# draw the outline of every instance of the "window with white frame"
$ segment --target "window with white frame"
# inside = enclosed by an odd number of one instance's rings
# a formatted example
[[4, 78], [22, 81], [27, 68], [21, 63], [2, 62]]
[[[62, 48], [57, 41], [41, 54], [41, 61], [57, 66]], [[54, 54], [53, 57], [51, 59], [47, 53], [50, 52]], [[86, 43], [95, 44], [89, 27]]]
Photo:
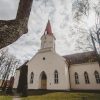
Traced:
[[79, 77], [77, 72], [75, 72], [75, 83], [78, 84], [79, 84]]
[[88, 73], [86, 72], [84, 72], [85, 83], [88, 84], [90, 83]]
[[55, 70], [54, 75], [54, 83], [57, 84], [58, 84], [58, 80], [59, 82], [58, 77], [58, 72], [59, 71]]
[[95, 71], [94, 73], [97, 85], [98, 84], [100, 84], [100, 76], [98, 72], [99, 71]]
[[31, 72], [30, 79], [30, 84], [34, 83], [33, 82], [34, 74], [35, 73]]

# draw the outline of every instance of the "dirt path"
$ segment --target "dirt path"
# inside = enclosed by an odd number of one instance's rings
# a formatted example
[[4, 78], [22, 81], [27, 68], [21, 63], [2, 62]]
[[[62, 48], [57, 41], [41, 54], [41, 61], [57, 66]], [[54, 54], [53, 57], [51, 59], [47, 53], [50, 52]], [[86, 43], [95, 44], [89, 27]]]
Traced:
[[14, 96], [12, 100], [20, 100], [22, 99], [18, 96]]

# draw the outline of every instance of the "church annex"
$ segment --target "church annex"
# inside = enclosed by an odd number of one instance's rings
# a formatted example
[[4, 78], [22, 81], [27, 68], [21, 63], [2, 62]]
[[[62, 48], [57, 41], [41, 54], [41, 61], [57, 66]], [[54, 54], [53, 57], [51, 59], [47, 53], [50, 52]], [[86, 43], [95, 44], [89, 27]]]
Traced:
[[[41, 38], [41, 47], [40, 49], [30, 61], [26, 63], [24, 67], [22, 66], [17, 70], [16, 71], [14, 86], [14, 88], [18, 88], [19, 84], [23, 82], [21, 82], [21, 73], [23, 77], [22, 80], [24, 77], [26, 81], [25, 85], [29, 90], [33, 89], [37, 89], [56, 90], [67, 90], [65, 91], [74, 90], [100, 90], [100, 67], [97, 60], [95, 52], [92, 51], [88, 52], [75, 54], [63, 56], [63, 57], [56, 53], [55, 48], [55, 41], [56, 39], [53, 33], [51, 28], [50, 21], [48, 21], [45, 31]], [[20, 69], [26, 69], [27, 71], [22, 74], [22, 70]], [[24, 76], [25, 74], [25, 78]]]

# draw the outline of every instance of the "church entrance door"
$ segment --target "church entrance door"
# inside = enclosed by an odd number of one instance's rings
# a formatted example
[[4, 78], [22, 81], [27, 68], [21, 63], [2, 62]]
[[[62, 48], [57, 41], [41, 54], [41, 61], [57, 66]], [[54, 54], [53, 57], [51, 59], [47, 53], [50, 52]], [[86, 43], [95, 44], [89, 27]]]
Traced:
[[47, 77], [44, 71], [43, 71], [40, 76], [41, 78], [41, 89], [47, 89]]

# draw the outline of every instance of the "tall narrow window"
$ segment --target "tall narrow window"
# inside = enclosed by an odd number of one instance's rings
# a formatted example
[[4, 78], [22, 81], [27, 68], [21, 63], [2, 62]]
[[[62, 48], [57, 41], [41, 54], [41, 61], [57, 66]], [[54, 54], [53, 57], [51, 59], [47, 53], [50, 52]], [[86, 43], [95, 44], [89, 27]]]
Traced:
[[31, 85], [33, 82], [34, 74], [35, 73], [31, 72], [30, 79], [30, 80]]
[[58, 84], [58, 73], [57, 69], [54, 73], [54, 83], [57, 84]]
[[75, 72], [75, 83], [78, 84], [79, 84], [79, 77], [77, 72]]
[[88, 73], [86, 72], [84, 72], [85, 83], [88, 84], [90, 83]]
[[100, 77], [98, 72], [96, 70], [94, 73], [97, 85], [98, 84], [100, 84]]

